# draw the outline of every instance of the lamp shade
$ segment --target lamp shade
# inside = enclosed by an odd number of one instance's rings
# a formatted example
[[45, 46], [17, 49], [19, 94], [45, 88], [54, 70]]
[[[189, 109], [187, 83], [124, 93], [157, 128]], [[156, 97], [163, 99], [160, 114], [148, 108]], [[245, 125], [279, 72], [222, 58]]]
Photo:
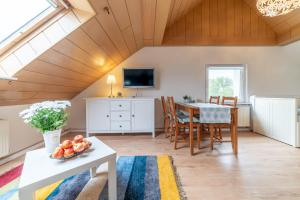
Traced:
[[107, 80], [107, 84], [115, 84], [116, 83], [116, 79], [114, 75], [108, 75]]

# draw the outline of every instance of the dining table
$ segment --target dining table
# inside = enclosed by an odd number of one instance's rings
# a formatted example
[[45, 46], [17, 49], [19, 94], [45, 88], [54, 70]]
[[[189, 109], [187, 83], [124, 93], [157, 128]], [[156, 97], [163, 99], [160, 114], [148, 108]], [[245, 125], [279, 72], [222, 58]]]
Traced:
[[195, 116], [199, 117], [199, 124], [207, 124], [211, 134], [215, 128], [221, 127], [223, 125], [229, 125], [230, 129], [231, 139], [233, 151], [234, 155], [238, 156], [238, 136], [237, 132], [238, 120], [238, 108], [230, 106], [216, 104], [206, 103], [191, 103], [175, 102], [175, 106], [177, 110], [182, 111], [188, 114], [189, 118], [189, 135], [190, 143], [189, 141], [190, 150], [190, 154], [194, 156], [194, 139], [193, 120]]

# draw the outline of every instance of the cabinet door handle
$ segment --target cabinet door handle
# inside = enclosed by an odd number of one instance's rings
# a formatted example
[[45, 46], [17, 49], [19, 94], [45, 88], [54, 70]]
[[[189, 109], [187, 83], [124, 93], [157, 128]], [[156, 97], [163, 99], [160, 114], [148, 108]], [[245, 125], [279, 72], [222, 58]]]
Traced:
[[120, 119], [122, 116], [123, 115], [119, 115]]
[[132, 113], [132, 117], [135, 117], [134, 113], [133, 115]]
[[121, 128], [122, 128], [122, 125], [118, 126]]
[[122, 107], [121, 103], [119, 106], [120, 107]]
[[107, 119], [109, 116], [110, 115], [106, 115]]

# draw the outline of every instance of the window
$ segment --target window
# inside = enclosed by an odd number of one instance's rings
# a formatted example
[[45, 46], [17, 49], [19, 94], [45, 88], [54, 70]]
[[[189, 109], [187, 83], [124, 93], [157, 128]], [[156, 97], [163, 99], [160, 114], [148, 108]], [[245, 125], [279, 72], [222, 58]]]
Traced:
[[208, 100], [210, 96], [237, 96], [240, 102], [244, 102], [246, 99], [246, 70], [244, 65], [208, 65], [206, 69], [207, 69], [207, 78], [206, 76], [207, 83], [207, 87], [206, 92], [207, 98]]
[[8, 44], [21, 35], [36, 24], [55, 11], [59, 6], [52, 0], [2, 0], [0, 3], [0, 25], [1, 23], [0, 30], [1, 28], [0, 35], [0, 47], [3, 47]]

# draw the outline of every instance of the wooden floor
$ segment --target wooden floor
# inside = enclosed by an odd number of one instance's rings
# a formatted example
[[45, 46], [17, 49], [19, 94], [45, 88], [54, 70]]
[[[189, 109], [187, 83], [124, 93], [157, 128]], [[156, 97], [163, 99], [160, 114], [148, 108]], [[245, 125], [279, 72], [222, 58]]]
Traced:
[[[165, 138], [163, 134], [154, 139], [149, 135], [131, 136], [97, 136], [107, 144], [111, 146], [117, 151], [118, 155], [151, 155], [168, 154], [173, 156], [175, 164], [184, 188], [189, 200], [253, 200], [270, 199], [287, 200], [300, 199], [300, 149], [295, 148], [268, 138], [253, 133], [241, 132], [239, 135], [239, 154], [237, 158], [233, 155], [230, 143], [216, 144], [214, 151], [210, 151], [209, 148], [203, 148], [194, 156], [189, 156], [189, 148], [185, 147], [175, 151], [172, 144]], [[0, 167], [0, 171], [10, 168], [23, 160], [23, 158], [19, 158], [14, 161]], [[203, 145], [208, 145], [206, 140]]]

